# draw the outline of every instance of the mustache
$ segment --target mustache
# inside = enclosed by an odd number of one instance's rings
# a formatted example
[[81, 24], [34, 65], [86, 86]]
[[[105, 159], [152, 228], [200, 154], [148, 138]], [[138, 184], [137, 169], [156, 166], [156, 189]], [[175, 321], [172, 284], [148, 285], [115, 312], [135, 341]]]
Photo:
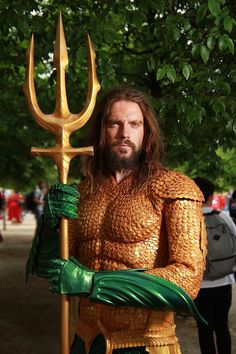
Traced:
[[131, 142], [131, 141], [127, 139], [122, 139], [124, 140], [119, 140], [111, 144], [111, 147], [120, 146], [118, 145], [125, 144], [130, 147], [134, 149], [135, 149], [135, 144]]

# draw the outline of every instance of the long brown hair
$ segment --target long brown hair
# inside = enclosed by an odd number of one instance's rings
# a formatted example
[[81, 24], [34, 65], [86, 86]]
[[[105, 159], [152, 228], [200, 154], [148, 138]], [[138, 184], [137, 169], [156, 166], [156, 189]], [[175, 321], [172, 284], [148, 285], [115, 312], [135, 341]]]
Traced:
[[114, 102], [122, 100], [131, 101], [138, 104], [142, 112], [144, 119], [144, 126], [143, 153], [143, 157], [140, 163], [137, 175], [135, 179], [136, 182], [134, 186], [135, 189], [140, 188], [151, 177], [158, 167], [162, 167], [161, 160], [163, 150], [163, 146], [161, 134], [153, 109], [147, 98], [143, 93], [131, 88], [121, 88], [117, 89], [113, 89], [103, 97], [95, 112], [93, 119], [93, 126], [91, 132], [91, 143], [94, 147], [94, 157], [88, 159], [85, 170], [86, 172], [86, 176], [90, 179], [91, 187], [91, 191], [95, 191], [109, 173], [106, 169], [104, 161], [104, 153], [106, 146], [105, 126], [107, 118], [110, 112], [111, 107]]

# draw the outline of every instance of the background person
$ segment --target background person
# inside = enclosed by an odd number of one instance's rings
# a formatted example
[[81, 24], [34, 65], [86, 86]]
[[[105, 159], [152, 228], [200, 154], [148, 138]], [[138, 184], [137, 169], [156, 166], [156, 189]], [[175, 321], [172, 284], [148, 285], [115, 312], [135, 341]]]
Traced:
[[236, 224], [236, 190], [234, 190], [232, 194], [230, 199], [229, 200], [229, 213], [235, 224]]
[[45, 182], [43, 181], [39, 181], [37, 186], [34, 191], [33, 197], [33, 201], [35, 204], [35, 206], [33, 212], [35, 216], [36, 222], [36, 229], [38, 228], [39, 222], [42, 215], [45, 202], [45, 198], [47, 193], [47, 187]]
[[24, 196], [20, 193], [13, 190], [12, 193], [13, 194], [10, 194], [7, 200], [8, 214], [8, 220], [14, 222], [18, 223], [22, 223], [22, 211], [24, 203]]
[[[198, 328], [198, 333], [201, 352], [203, 354], [231, 354], [231, 338], [228, 323], [228, 314], [231, 306], [232, 296], [232, 285], [235, 281], [233, 273], [215, 280], [207, 280], [203, 278], [200, 291], [195, 301], [196, 306], [203, 317], [205, 318], [209, 325], [197, 322]], [[204, 194], [204, 201], [202, 210], [205, 215], [210, 213], [214, 210], [211, 206], [215, 187], [212, 181], [201, 177], [195, 177], [194, 181]], [[236, 228], [230, 217], [224, 212], [220, 211], [219, 215], [228, 226], [232, 233], [236, 236]], [[215, 341], [214, 334], [216, 337], [216, 343]]]

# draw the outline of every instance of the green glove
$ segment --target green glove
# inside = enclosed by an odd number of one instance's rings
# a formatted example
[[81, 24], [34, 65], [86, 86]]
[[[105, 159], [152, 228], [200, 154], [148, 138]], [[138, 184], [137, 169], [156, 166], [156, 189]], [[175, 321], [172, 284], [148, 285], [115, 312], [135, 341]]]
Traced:
[[124, 306], [143, 307], [155, 310], [169, 310], [174, 311], [180, 314], [191, 314], [200, 322], [206, 323], [198, 312], [192, 299], [180, 288], [174, 284], [164, 279], [144, 272], [144, 269], [131, 269], [116, 271], [104, 271], [96, 272], [84, 266], [76, 258], [72, 257], [68, 260], [55, 259], [45, 264], [45, 273], [51, 285], [50, 290], [57, 293], [71, 295], [76, 295], [82, 297], [87, 297], [92, 301], [115, 306]]
[[50, 289], [52, 293], [68, 294], [70, 295], [89, 296], [92, 287], [93, 277], [96, 272], [84, 266], [74, 257], [70, 257], [70, 259], [66, 260], [59, 259], [59, 258], [51, 260], [47, 263], [44, 264], [44, 274], [48, 279], [51, 284]]
[[36, 274], [41, 277], [47, 277], [45, 270], [45, 265], [47, 264], [48, 260], [59, 256], [59, 235], [58, 230], [60, 217], [63, 216], [70, 218], [77, 218], [78, 212], [77, 213], [79, 194], [77, 184], [69, 185], [59, 183], [52, 186], [50, 189], [47, 197], [43, 215], [40, 221], [39, 227], [37, 228], [36, 232], [29, 255], [26, 266], [26, 281], [28, 280], [29, 274]]
[[49, 227], [54, 228], [58, 226], [60, 217], [64, 216], [65, 217], [75, 219], [78, 215], [78, 203], [79, 197], [78, 186], [75, 184], [70, 185], [57, 183], [50, 188], [47, 197], [44, 209], [44, 218], [45, 224]]

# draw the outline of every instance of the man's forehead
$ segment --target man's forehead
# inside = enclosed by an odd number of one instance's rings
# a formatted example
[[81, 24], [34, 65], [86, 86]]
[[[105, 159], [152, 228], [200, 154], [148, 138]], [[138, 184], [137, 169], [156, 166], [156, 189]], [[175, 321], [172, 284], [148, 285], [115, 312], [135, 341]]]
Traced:
[[132, 107], [136, 106], [139, 107], [139, 104], [136, 102], [131, 100], [123, 99], [118, 99], [120, 100], [116, 100], [111, 103], [111, 108], [115, 106], [121, 105], [122, 106], [134, 106]]
[[136, 115], [136, 118], [142, 118], [143, 116], [140, 106], [136, 102], [127, 100], [117, 100], [111, 104], [110, 110], [109, 110], [107, 118], [116, 118], [123, 115], [127, 116], [127, 117]]

